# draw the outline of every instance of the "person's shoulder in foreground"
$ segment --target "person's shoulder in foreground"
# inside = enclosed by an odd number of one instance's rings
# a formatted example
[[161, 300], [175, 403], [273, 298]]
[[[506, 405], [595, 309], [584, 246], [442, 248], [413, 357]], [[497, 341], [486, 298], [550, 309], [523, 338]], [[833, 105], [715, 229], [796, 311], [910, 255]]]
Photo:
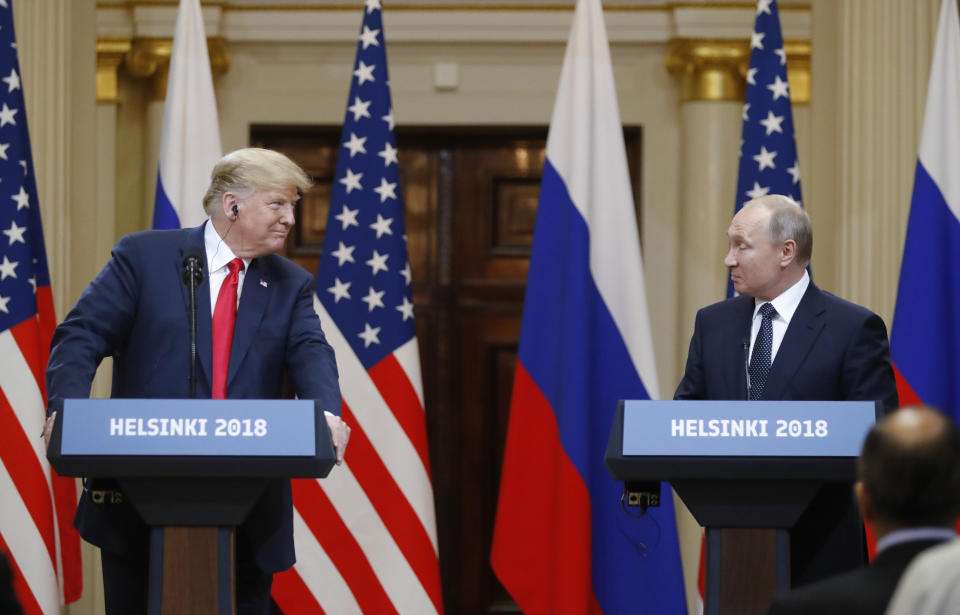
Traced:
[[887, 611], [887, 615], [954, 615], [960, 612], [960, 540], [954, 540], [929, 550], [917, 557], [906, 570], [897, 587]]
[[[910, 563], [924, 552], [956, 537], [955, 527], [960, 508], [960, 430], [951, 418], [929, 407], [914, 406], [904, 408], [882, 418], [868, 433], [857, 461], [857, 481], [854, 487], [854, 494], [865, 520], [870, 523], [877, 538], [877, 555], [870, 565], [777, 596], [767, 615], [821, 615], [835, 613], [839, 615], [884, 615], [897, 583]], [[960, 572], [956, 572], [953, 580], [960, 580]]]

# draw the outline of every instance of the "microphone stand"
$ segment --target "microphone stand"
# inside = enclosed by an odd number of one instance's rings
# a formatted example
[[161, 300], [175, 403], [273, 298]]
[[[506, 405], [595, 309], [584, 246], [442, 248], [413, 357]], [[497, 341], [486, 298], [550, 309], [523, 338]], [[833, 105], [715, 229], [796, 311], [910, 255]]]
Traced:
[[189, 288], [190, 347], [189, 394], [191, 399], [196, 398], [197, 375], [197, 309], [196, 292], [202, 277], [199, 260], [196, 256], [188, 256], [185, 262], [184, 278]]

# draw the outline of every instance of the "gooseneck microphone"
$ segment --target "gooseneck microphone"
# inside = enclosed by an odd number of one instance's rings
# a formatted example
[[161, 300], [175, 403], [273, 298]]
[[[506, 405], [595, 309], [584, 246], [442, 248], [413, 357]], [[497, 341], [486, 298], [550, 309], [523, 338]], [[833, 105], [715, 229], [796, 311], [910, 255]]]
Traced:
[[749, 339], [745, 337], [741, 340], [744, 357], [744, 363], [746, 379], [746, 399], [749, 400], [751, 392], [751, 380], [749, 370]]
[[196, 398], [197, 366], [197, 303], [196, 298], [197, 288], [203, 281], [203, 260], [205, 256], [203, 250], [200, 246], [189, 246], [184, 250], [184, 254], [182, 275], [184, 283], [189, 287], [190, 350], [189, 391], [190, 398]]

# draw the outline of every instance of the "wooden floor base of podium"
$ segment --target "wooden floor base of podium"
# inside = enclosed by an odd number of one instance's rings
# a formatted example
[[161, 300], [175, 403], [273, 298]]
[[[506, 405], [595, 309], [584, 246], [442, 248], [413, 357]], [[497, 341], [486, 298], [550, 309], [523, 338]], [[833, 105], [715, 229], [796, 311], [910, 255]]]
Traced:
[[764, 615], [779, 589], [786, 590], [789, 586], [789, 535], [785, 529], [721, 529], [707, 528], [706, 592], [704, 610], [705, 615]]
[[152, 529], [151, 542], [149, 615], [231, 615], [235, 614], [234, 543], [235, 529], [219, 527], [168, 526]]

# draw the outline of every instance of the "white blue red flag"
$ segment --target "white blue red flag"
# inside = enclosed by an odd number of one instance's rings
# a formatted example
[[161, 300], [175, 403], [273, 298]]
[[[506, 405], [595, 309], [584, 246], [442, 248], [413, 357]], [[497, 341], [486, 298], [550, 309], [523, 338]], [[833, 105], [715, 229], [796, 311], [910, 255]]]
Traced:
[[337, 358], [343, 402], [341, 415], [353, 430], [344, 463], [323, 480], [296, 480], [293, 484], [297, 562], [292, 570], [277, 576], [273, 596], [285, 614], [325, 612], [331, 614], [363, 613], [424, 615], [443, 612], [438, 559], [436, 525], [427, 442], [418, 346], [415, 329], [393, 113], [390, 95], [380, 0], [366, 0], [338, 157], [322, 254], [317, 278], [315, 306]]
[[210, 172], [221, 156], [221, 147], [215, 98], [200, 0], [180, 0], [169, 67], [154, 209], [153, 229], [187, 228], [200, 225], [207, 217], [202, 207], [202, 199], [209, 184]]
[[668, 484], [662, 487], [661, 507], [649, 509], [643, 518], [631, 517], [620, 505], [622, 487], [604, 467], [604, 455], [618, 400], [656, 398], [658, 390], [636, 219], [602, 7], [599, 0], [578, 0], [565, 56], [548, 139], [532, 247], [491, 558], [497, 576], [525, 614], [686, 613], [686, 609], [672, 495]]
[[960, 175], [957, 170], [960, 163], [960, 25], [956, 0], [943, 0], [929, 83], [927, 99], [891, 336], [891, 351], [901, 404], [924, 403], [938, 407], [960, 421]]
[[45, 419], [46, 393], [44, 376], [52, 333], [56, 324], [32, 159], [11, 6], [6, 0], [0, 1], [0, 412], [0, 550], [8, 555], [13, 571], [13, 585], [25, 615], [60, 613], [60, 604], [78, 599], [83, 588], [79, 538], [71, 523], [77, 504], [75, 479], [57, 476], [48, 464], [43, 440], [39, 436]]
[[[768, 194], [785, 194], [801, 204], [800, 175], [796, 149], [786, 63], [786, 58], [776, 0], [758, 0], [754, 30], [751, 35], [751, 53], [747, 77], [747, 91], [742, 113], [742, 140], [740, 152], [738, 178], [734, 212], [738, 211], [749, 200]], [[733, 295], [732, 284], [728, 281], [728, 297]]]

